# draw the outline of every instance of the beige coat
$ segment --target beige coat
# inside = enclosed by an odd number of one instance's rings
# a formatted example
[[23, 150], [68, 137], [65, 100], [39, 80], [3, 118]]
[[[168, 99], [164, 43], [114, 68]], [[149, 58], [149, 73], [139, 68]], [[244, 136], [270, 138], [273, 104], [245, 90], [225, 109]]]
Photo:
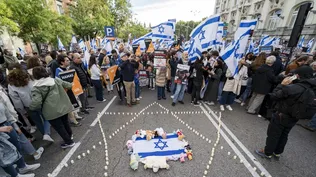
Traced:
[[164, 71], [160, 68], [157, 68], [156, 71], [156, 85], [160, 87], [164, 87], [166, 83], [166, 77], [167, 71], [165, 68]]
[[248, 71], [247, 67], [243, 65], [239, 72], [234, 78], [235, 79], [229, 80], [229, 78], [233, 76], [232, 75], [231, 71], [228, 68], [226, 74], [227, 80], [224, 86], [223, 91], [232, 92], [237, 95], [241, 94], [240, 93], [241, 88], [242, 78], [244, 78], [248, 77], [247, 71]]

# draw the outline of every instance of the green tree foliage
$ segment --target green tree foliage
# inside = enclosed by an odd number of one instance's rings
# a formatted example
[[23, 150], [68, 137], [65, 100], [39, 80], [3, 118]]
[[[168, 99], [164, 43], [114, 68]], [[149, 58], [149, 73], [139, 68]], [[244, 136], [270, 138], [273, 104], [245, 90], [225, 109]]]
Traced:
[[1, 27], [5, 27], [11, 32], [19, 32], [19, 29], [17, 23], [15, 23], [12, 19], [12, 15], [13, 15], [12, 11], [8, 7], [4, 0], [0, 0], [0, 32], [2, 31]]
[[184, 35], [184, 36], [187, 40], [191, 38], [189, 36], [191, 32], [200, 22], [190, 21], [178, 21], [176, 24], [176, 29], [175, 34], [179, 37], [180, 35]]
[[71, 27], [72, 19], [66, 16], [60, 15], [55, 12], [51, 11], [48, 5], [45, 0], [9, 0], [11, 1], [6, 1], [7, 5], [13, 13], [11, 18], [14, 22], [18, 24], [20, 30], [17, 36], [28, 42], [31, 41], [37, 44], [42, 43], [56, 43], [56, 39], [57, 35], [60, 36], [61, 40], [66, 43], [70, 41], [71, 35], [73, 32]]
[[138, 22], [128, 21], [120, 30], [120, 32], [118, 37], [126, 40], [128, 39], [128, 35], [131, 34], [132, 38], [136, 37], [137, 38], [142, 36], [148, 33], [150, 31], [146, 28], [144, 28], [143, 24], [142, 24]]
[[109, 5], [111, 13], [113, 17], [114, 21], [113, 25], [115, 28], [118, 36], [121, 36], [123, 31], [123, 29], [122, 29], [126, 24], [127, 21], [131, 19], [132, 15], [132, 13], [130, 9], [131, 7], [129, 0], [108, 0]]
[[73, 18], [75, 22], [73, 26], [75, 33], [81, 37], [85, 37], [89, 36], [94, 38], [96, 34], [101, 33], [103, 32], [104, 28], [104, 26], [110, 26], [114, 24], [113, 16], [109, 7], [109, 3], [107, 1], [103, 0], [78, 0], [76, 6], [72, 7], [71, 6], [70, 13]]

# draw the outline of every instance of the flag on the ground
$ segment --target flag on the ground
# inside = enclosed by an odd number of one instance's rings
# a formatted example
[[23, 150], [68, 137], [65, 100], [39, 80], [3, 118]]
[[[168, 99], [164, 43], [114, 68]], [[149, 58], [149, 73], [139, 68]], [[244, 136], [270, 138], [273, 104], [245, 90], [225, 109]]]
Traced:
[[[237, 52], [238, 54], [242, 55], [244, 54], [247, 47], [249, 36], [250, 38], [250, 33], [244, 36], [243, 36], [246, 32], [250, 30], [254, 30], [255, 27], [257, 23], [257, 20], [253, 19], [255, 20], [241, 20], [240, 24], [238, 28], [235, 33], [234, 37], [234, 41], [240, 40], [239, 43], [239, 48]], [[241, 37], [242, 36], [244, 37]]]
[[185, 153], [184, 148], [184, 142], [179, 140], [178, 139], [178, 135], [174, 134], [167, 134], [167, 138], [165, 139], [160, 138], [162, 137], [156, 137], [149, 141], [146, 140], [146, 137], [142, 138], [138, 137], [134, 143], [133, 144], [133, 153], [137, 153], [141, 158], [152, 156], [174, 157], [180, 157], [181, 153]]
[[61, 41], [59, 37], [57, 35], [58, 45], [58, 49], [61, 50], [65, 50], [64, 46]]
[[313, 46], [314, 40], [314, 38], [313, 38], [308, 42], [307, 47], [307, 52], [310, 53]]
[[152, 37], [160, 39], [167, 39], [172, 40], [174, 38], [174, 34], [175, 28], [174, 22], [167, 21], [169, 22], [165, 22], [151, 28], [152, 30]]
[[22, 57], [24, 57], [25, 53], [24, 50], [19, 47], [18, 48], [19, 52]]
[[305, 36], [303, 35], [300, 40], [298, 44], [298, 48], [300, 48], [304, 47], [304, 44]]

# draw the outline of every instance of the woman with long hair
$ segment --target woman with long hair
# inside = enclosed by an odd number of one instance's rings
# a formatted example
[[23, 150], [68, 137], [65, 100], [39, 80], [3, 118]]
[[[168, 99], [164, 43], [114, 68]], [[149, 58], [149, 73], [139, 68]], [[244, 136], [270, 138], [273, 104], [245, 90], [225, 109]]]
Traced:
[[223, 72], [223, 62], [220, 60], [216, 60], [214, 64], [213, 69], [210, 71], [208, 71], [209, 76], [209, 79], [206, 91], [205, 90], [204, 101], [206, 101], [208, 105], [215, 105], [215, 103], [217, 100], [218, 96], [218, 92], [220, 80], [221, 77]]
[[88, 68], [91, 76], [91, 80], [93, 85], [95, 89], [95, 92], [97, 101], [101, 102], [105, 102], [106, 100], [103, 96], [103, 88], [102, 84], [101, 79], [100, 77], [102, 76], [101, 71], [97, 64], [95, 55], [91, 55], [89, 62], [89, 64]]
[[254, 74], [255, 72], [258, 68], [264, 64], [265, 64], [265, 63], [267, 56], [265, 52], [261, 52], [252, 63], [251, 66], [251, 68]]

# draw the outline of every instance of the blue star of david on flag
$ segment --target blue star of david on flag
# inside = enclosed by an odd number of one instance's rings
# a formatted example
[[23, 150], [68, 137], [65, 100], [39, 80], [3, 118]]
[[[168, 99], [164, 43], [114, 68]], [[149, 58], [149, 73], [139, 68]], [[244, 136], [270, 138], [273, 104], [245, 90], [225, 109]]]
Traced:
[[167, 141], [163, 142], [160, 138], [158, 141], [159, 142], [154, 142], [155, 146], [154, 148], [160, 148], [158, 149], [162, 150], [167, 147], [169, 147], [167, 145]]
[[164, 28], [161, 24], [158, 28], [159, 28], [158, 31], [158, 32], [162, 34], [163, 32], [164, 34]]
[[205, 37], [205, 30], [202, 30], [199, 34], [199, 40], [202, 41], [203, 39], [207, 39]]

